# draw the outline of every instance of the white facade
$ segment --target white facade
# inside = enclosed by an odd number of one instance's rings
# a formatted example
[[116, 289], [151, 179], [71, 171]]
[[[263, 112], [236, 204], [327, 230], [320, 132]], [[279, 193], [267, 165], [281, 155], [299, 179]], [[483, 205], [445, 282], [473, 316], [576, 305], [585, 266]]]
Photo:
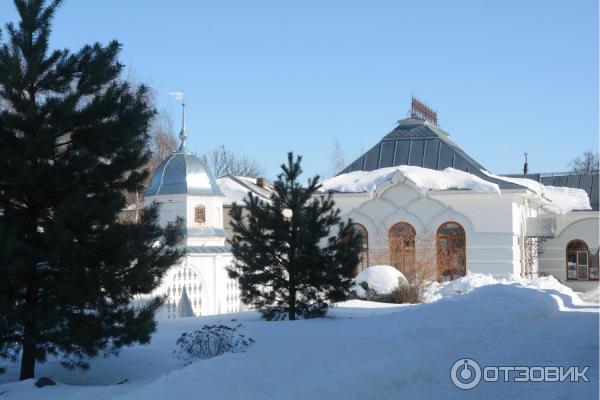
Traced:
[[[163, 279], [163, 283], [154, 294], [158, 295], [167, 294], [167, 302], [157, 315], [158, 318], [169, 318], [218, 314], [240, 311], [239, 289], [236, 281], [229, 278], [226, 269], [233, 257], [225, 244], [225, 235], [223, 229], [223, 196], [204, 196], [181, 194], [169, 195], [147, 196], [144, 201], [148, 204], [156, 200], [161, 204], [160, 223], [163, 226], [179, 217], [184, 218], [186, 235], [184, 241], [186, 254], [177, 266], [171, 268]], [[197, 206], [203, 206], [205, 210], [205, 222], [195, 222], [195, 211]], [[190, 309], [181, 302], [186, 302], [186, 296], [194, 315], [183, 312]]]
[[417, 237], [427, 234], [435, 235], [439, 227], [446, 222], [456, 222], [464, 228], [466, 240], [466, 253], [467, 271], [490, 274], [497, 276], [513, 273], [520, 274], [522, 268], [519, 253], [519, 244], [522, 233], [520, 221], [526, 211], [518, 205], [527, 199], [527, 193], [517, 193], [500, 195], [492, 193], [475, 193], [464, 190], [451, 190], [440, 192], [423, 193], [406, 182], [399, 182], [390, 185], [372, 198], [367, 193], [347, 193], [333, 194], [334, 199], [342, 211], [344, 218], [348, 217], [367, 228], [369, 241], [369, 258], [375, 263], [386, 263], [386, 259], [378, 259], [378, 253], [384, 253], [388, 246], [388, 233], [394, 224], [401, 222], [408, 223], [415, 229]]
[[[489, 274], [498, 277], [515, 274], [525, 277], [534, 277], [540, 275], [551, 275], [575, 290], [586, 291], [598, 285], [598, 280], [566, 280], [566, 246], [569, 241], [576, 239], [584, 240], [590, 248], [590, 257], [598, 251], [599, 211], [573, 211], [564, 215], [550, 214], [540, 207], [546, 201], [530, 190], [503, 190], [499, 193], [479, 193], [467, 190], [424, 191], [408, 181], [392, 180], [372, 193], [332, 193], [337, 206], [341, 209], [343, 218], [349, 218], [366, 228], [368, 235], [368, 265], [391, 264], [389, 231], [396, 223], [407, 223], [414, 228], [417, 237], [428, 233], [434, 237], [439, 227], [446, 222], [456, 222], [464, 228], [466, 246], [466, 272]], [[553, 238], [542, 243], [543, 253], [529, 262], [527, 253], [531, 224], [538, 225], [551, 221], [557, 226]]]

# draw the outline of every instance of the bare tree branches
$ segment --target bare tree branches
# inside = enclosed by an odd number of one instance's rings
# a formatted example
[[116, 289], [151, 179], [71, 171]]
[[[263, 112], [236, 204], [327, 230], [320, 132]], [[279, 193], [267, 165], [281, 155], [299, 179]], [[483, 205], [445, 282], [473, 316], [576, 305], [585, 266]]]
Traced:
[[224, 145], [215, 148], [209, 152], [202, 155], [200, 157], [204, 163], [208, 166], [217, 178], [228, 175], [241, 176], [256, 178], [264, 176], [264, 170], [253, 160], [244, 155], [238, 155], [226, 149]]
[[150, 134], [150, 138], [149, 145], [152, 156], [147, 165], [145, 166], [152, 172], [158, 165], [163, 160], [177, 149], [177, 141], [173, 133], [172, 121], [166, 113], [159, 113], [155, 119]]
[[177, 141], [174, 135], [171, 121], [167, 113], [157, 113], [152, 122], [152, 126], [149, 133], [147, 145], [151, 155], [150, 159], [140, 170], [148, 170], [148, 175], [139, 191], [124, 193], [128, 207], [128, 211], [123, 212], [121, 217], [126, 220], [138, 221], [139, 211], [143, 206], [143, 192], [149, 185], [152, 177], [152, 173], [165, 158], [177, 149]]
[[343, 149], [339, 141], [336, 139], [334, 143], [334, 147], [333, 151], [331, 155], [331, 163], [332, 175], [334, 176], [340, 172], [346, 165]]
[[594, 174], [600, 172], [600, 161], [599, 154], [594, 152], [590, 150], [583, 153], [583, 155], [572, 160], [569, 164], [572, 172], [578, 174]]

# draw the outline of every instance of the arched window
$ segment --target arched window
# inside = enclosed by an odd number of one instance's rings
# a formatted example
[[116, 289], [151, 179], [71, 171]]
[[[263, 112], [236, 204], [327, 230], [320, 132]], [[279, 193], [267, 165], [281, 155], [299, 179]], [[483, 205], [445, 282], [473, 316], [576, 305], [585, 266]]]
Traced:
[[357, 223], [353, 223], [352, 225], [355, 231], [361, 236], [362, 240], [362, 249], [360, 255], [360, 260], [358, 265], [355, 271], [355, 276], [360, 272], [368, 267], [369, 263], [369, 255], [368, 234], [367, 229], [362, 225]]
[[466, 275], [466, 237], [464, 228], [459, 224], [455, 222], [446, 222], [439, 227], [437, 233], [437, 264], [438, 280], [443, 281], [449, 281]]
[[571, 240], [566, 247], [566, 257], [567, 279], [570, 280], [596, 280], [599, 278], [598, 271], [598, 263], [595, 257], [591, 257], [588, 246], [583, 240]]
[[205, 208], [203, 205], [197, 205], [195, 209], [195, 222], [199, 223], [203, 223], [206, 221]]
[[390, 264], [400, 271], [402, 272], [414, 267], [415, 259], [415, 242], [416, 232], [412, 225], [405, 222], [399, 222], [392, 226], [389, 232], [390, 260]]

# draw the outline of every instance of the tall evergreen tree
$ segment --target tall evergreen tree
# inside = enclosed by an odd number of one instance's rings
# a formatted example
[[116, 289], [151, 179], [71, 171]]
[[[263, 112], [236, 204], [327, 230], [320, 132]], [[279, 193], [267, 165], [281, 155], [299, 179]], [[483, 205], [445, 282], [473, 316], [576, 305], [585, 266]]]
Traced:
[[230, 277], [239, 279], [243, 302], [260, 310], [266, 319], [276, 319], [287, 318], [293, 321], [298, 315], [305, 318], [325, 315], [329, 302], [344, 300], [352, 283], [351, 275], [359, 260], [361, 238], [349, 222], [343, 222], [331, 196], [318, 195], [319, 177], [310, 178], [306, 187], [299, 182], [301, 171], [301, 157], [294, 158], [289, 152], [287, 165], [281, 165], [282, 171], [274, 185], [274, 192], [269, 202], [260, 201], [257, 197], [251, 195], [244, 201], [246, 210], [234, 204], [231, 211], [233, 235], [230, 241], [235, 263], [228, 269]]
[[158, 209], [155, 205], [144, 210], [138, 224], [119, 221], [118, 214], [125, 207], [124, 193], [140, 187], [148, 172], [136, 172], [149, 158], [146, 144], [148, 127], [154, 111], [148, 104], [146, 87], [134, 88], [119, 78], [123, 66], [116, 60], [121, 46], [115, 40], [104, 47], [98, 43], [87, 45], [77, 52], [49, 49], [50, 23], [61, 1], [55, 0], [46, 5], [44, 0], [14, 0], [21, 22], [6, 25], [7, 41], [0, 44], [0, 356], [21, 358], [21, 380], [34, 377], [36, 361], [44, 361], [48, 355], [55, 355], [68, 367], [86, 367], [85, 358], [102, 352], [115, 353], [123, 346], [147, 342], [155, 328], [154, 313], [163, 299], [157, 298], [137, 307], [132, 300], [135, 295], [148, 293], [158, 286], [162, 275], [181, 255], [175, 246], [181, 238], [180, 221], [165, 229], [158, 225]]

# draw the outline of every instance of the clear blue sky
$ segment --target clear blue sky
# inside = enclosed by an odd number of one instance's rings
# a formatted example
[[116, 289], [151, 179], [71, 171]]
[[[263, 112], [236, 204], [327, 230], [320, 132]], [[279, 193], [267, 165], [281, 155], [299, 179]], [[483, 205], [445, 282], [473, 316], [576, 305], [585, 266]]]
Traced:
[[[189, 148], [200, 153], [221, 144], [256, 159], [272, 178], [289, 150], [303, 155], [307, 174], [330, 174], [330, 158], [336, 138], [341, 143], [348, 162], [373, 145], [407, 115], [411, 93], [438, 109], [440, 124], [464, 150], [494, 173], [518, 172], [522, 165], [522, 151], [530, 152], [530, 169], [535, 172], [564, 171], [569, 160], [588, 149], [598, 150], [598, 4], [597, 0], [472, 1], [262, 1], [66, 0], [55, 21], [53, 46], [76, 49], [88, 42], [118, 39], [124, 46], [121, 58], [137, 79], [150, 84], [158, 94], [158, 108], [170, 113], [175, 123], [179, 123], [178, 104], [167, 93], [185, 90], [188, 109]], [[11, 0], [0, 0], [0, 23], [17, 19]]]

